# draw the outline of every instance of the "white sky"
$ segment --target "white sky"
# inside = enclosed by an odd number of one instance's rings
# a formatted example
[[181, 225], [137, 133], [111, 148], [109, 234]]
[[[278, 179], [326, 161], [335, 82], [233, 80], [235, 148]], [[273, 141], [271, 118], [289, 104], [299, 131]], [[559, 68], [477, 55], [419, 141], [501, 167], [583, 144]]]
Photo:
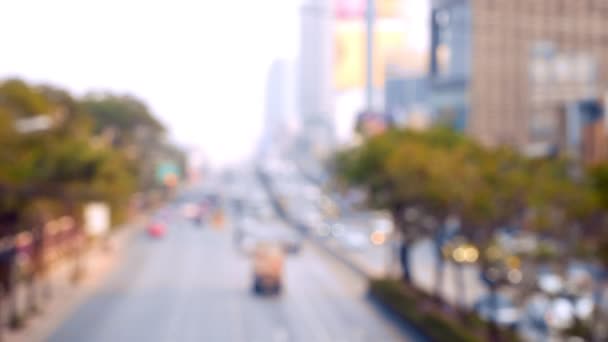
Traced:
[[261, 129], [265, 79], [268, 66], [278, 56], [293, 57], [297, 52], [297, 0], [157, 0], [7, 0], [0, 3], [0, 78], [18, 76], [34, 82], [47, 81], [80, 94], [92, 89], [104, 89], [131, 93], [145, 100], [154, 112], [170, 129], [175, 141], [201, 146], [214, 162], [225, 163], [243, 158], [252, 150]]

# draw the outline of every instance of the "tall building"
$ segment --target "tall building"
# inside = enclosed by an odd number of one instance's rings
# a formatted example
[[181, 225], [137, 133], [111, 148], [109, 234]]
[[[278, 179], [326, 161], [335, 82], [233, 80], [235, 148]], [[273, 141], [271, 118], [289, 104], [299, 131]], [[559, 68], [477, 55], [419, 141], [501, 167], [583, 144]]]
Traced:
[[304, 0], [300, 9], [301, 21], [300, 53], [299, 58], [299, 96], [298, 101], [303, 131], [308, 149], [315, 153], [325, 148], [330, 143], [333, 127], [333, 100], [332, 77], [333, 58], [332, 47], [332, 25], [333, 21], [332, 0]]
[[509, 144], [519, 147], [549, 150], [560, 144], [560, 115], [568, 103], [601, 97], [608, 84], [608, 1], [602, 0], [432, 0], [430, 73], [432, 93], [431, 103], [437, 116], [489, 145]]
[[266, 83], [265, 106], [265, 116], [262, 137], [260, 142], [259, 151], [262, 156], [274, 153], [279, 153], [285, 148], [288, 143], [294, 126], [295, 102], [295, 83], [293, 65], [291, 61], [283, 59], [277, 59], [271, 65], [269, 69]]

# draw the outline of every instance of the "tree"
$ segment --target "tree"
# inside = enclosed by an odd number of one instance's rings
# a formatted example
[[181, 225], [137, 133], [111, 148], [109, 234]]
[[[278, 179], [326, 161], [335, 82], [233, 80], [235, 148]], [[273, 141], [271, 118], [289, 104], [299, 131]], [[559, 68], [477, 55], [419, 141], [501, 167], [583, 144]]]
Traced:
[[181, 150], [165, 141], [165, 128], [152, 114], [142, 100], [129, 95], [119, 95], [108, 93], [88, 94], [81, 102], [82, 107], [91, 115], [95, 134], [105, 140], [110, 145], [121, 151], [125, 158], [133, 162], [138, 181], [137, 188], [147, 190], [156, 188], [163, 185], [157, 183], [155, 176], [156, 169], [160, 163], [170, 160], [183, 167], [185, 166], [185, 157]]
[[[477, 145], [460, 135], [442, 128], [437, 128], [425, 133], [409, 131], [391, 131], [367, 140], [362, 146], [339, 153], [335, 159], [334, 165], [339, 181], [348, 185], [361, 187], [367, 190], [369, 203], [374, 207], [389, 209], [397, 226], [404, 238], [401, 255], [405, 281], [410, 281], [409, 260], [409, 245], [422, 234], [430, 233], [422, 231], [419, 223], [406, 222], [405, 213], [411, 207], [419, 207], [441, 221], [459, 207], [460, 196], [466, 196], [468, 184], [459, 182], [471, 169], [467, 164], [467, 158], [480, 151]], [[442, 224], [436, 224], [436, 229], [440, 229]]]
[[[67, 214], [72, 215], [78, 222], [78, 211], [86, 201], [93, 199], [104, 201], [111, 205], [114, 223], [121, 220], [126, 213], [127, 201], [140, 184], [144, 168], [153, 168], [141, 161], [149, 160], [149, 155], [140, 154], [138, 159], [129, 153], [133, 148], [150, 151], [163, 142], [164, 129], [140, 100], [130, 96], [105, 95], [88, 97], [81, 101], [63, 89], [49, 85], [36, 86], [16, 79], [0, 82], [0, 172], [0, 237], [14, 234], [21, 230], [29, 230], [35, 236], [33, 258], [39, 260], [42, 254], [43, 242], [42, 226], [50, 218]], [[30, 131], [18, 130], [16, 125], [20, 120], [43, 116], [50, 122], [39, 129]], [[14, 264], [14, 258], [3, 258], [0, 264], [0, 276], [3, 286], [10, 291], [13, 287], [9, 277]], [[118, 132], [116, 140], [109, 144], [100, 143], [100, 135], [109, 128]], [[35, 279], [39, 273], [32, 273], [30, 280], [33, 289]], [[180, 151], [170, 150], [174, 154]]]
[[[96, 193], [96, 197], [114, 204], [113, 211], [119, 214], [125, 207], [124, 202], [134, 190], [136, 182], [135, 164], [127, 159], [122, 151], [114, 149], [110, 146], [95, 146], [94, 141], [94, 116], [66, 91], [49, 85], [33, 86], [19, 80], [8, 80], [0, 84], [0, 141], [3, 147], [0, 152], [0, 161], [3, 166], [0, 170], [0, 186], [4, 192], [0, 205], [0, 212], [25, 211], [36, 204], [35, 200], [24, 198], [22, 189], [27, 188], [32, 189], [37, 188], [49, 198], [49, 189], [53, 189], [55, 201], [44, 200], [50, 211], [60, 215], [57, 203], [62, 203], [66, 197], [76, 198], [78, 193]], [[45, 130], [28, 133], [20, 133], [15, 130], [15, 124], [18, 119], [44, 114], [52, 119], [52, 125]], [[135, 108], [141, 108], [134, 104], [130, 104]]]
[[[460, 219], [460, 236], [476, 246], [479, 251], [479, 262], [492, 293], [507, 280], [506, 271], [515, 264], [504, 258], [497, 258], [486, 252], [494, 245], [497, 231], [504, 227], [518, 227], [561, 242], [564, 252], [553, 261], [563, 266], [574, 253], [572, 242], [581, 241], [583, 236], [597, 237], [605, 233], [606, 221], [602, 208], [608, 208], [608, 166], [601, 165], [591, 170], [590, 177], [583, 179], [572, 177], [572, 161], [563, 158], [541, 159], [529, 159], [508, 148], [486, 148], [457, 133], [437, 127], [425, 132], [391, 131], [364, 141], [363, 145], [337, 154], [334, 167], [339, 184], [363, 188], [367, 192], [369, 205], [390, 210], [396, 225], [405, 237], [403, 247], [406, 256], [410, 243], [421, 237], [441, 236], [443, 225], [414, 222], [405, 218], [412, 208], [441, 222], [452, 215]], [[443, 263], [439, 262], [436, 269], [436, 292], [441, 284]], [[403, 263], [406, 281], [410, 281], [407, 256]], [[495, 338], [497, 329], [490, 324], [491, 337]], [[599, 253], [604, 246], [595, 240], [596, 249]], [[496, 271], [501, 269], [506, 273], [497, 276]]]
[[99, 94], [89, 94], [82, 100], [81, 104], [94, 120], [94, 132], [100, 134], [104, 129], [111, 128], [118, 130], [118, 136], [119, 142], [124, 142], [129, 139], [135, 139], [134, 134], [143, 129], [150, 131], [153, 135], [157, 136], [164, 133], [165, 129], [161, 123], [153, 116], [147, 107], [141, 100], [129, 95], [117, 95], [109, 93], [103, 93]]

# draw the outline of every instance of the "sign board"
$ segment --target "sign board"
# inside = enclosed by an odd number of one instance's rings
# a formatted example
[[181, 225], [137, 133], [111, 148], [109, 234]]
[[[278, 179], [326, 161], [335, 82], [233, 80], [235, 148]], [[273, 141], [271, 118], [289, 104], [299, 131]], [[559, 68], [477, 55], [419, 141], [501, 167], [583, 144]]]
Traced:
[[[334, 0], [334, 4], [335, 17], [340, 20], [362, 20], [366, 14], [368, 0]], [[399, 18], [402, 13], [404, 5], [407, 4], [402, 0], [374, 0], [374, 13], [377, 18]]]
[[356, 120], [356, 131], [366, 137], [377, 135], [382, 133], [386, 131], [392, 124], [390, 117], [384, 114], [364, 111], [359, 114]]
[[101, 236], [105, 234], [109, 231], [111, 223], [110, 222], [110, 209], [108, 205], [102, 202], [96, 202], [87, 204], [84, 209], [84, 219], [85, 229], [87, 233], [92, 236]]
[[53, 123], [52, 119], [49, 115], [43, 114], [34, 117], [16, 120], [15, 127], [18, 132], [26, 134], [29, 133], [46, 130], [52, 127]]
[[164, 162], [157, 167], [156, 174], [157, 181], [162, 184], [169, 186], [173, 186], [177, 183], [179, 174], [179, 167], [175, 164], [171, 162]]

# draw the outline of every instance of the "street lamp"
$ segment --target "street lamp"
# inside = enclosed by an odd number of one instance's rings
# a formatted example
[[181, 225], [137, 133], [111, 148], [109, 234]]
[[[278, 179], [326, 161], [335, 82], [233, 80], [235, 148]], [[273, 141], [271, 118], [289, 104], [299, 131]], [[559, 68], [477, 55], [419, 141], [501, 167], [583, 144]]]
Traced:
[[498, 289], [502, 286], [510, 284], [513, 285], [519, 284], [523, 278], [523, 274], [521, 271], [521, 260], [518, 256], [510, 254], [495, 244], [484, 250], [483, 261], [481, 276], [482, 281], [487, 285], [490, 291], [490, 303], [493, 314], [489, 325], [489, 335], [492, 340], [496, 339], [498, 335], [498, 331], [497, 326], [499, 314], [498, 301]]
[[479, 253], [478, 249], [474, 246], [470, 244], [464, 244], [457, 247], [453, 250], [451, 255], [453, 260], [461, 264], [472, 264], [477, 261], [479, 257]]
[[366, 23], [366, 106], [368, 111], [371, 111], [373, 106], [373, 67], [374, 63], [373, 59], [374, 55], [373, 53], [374, 45], [374, 32], [375, 10], [375, 0], [367, 0]]
[[471, 265], [477, 262], [479, 258], [479, 251], [477, 247], [470, 243], [465, 242], [462, 239], [446, 245], [442, 250], [443, 254], [446, 259], [454, 261], [457, 264], [459, 279], [460, 287], [459, 285], [461, 303], [460, 304], [463, 308], [466, 307], [466, 284], [463, 267], [466, 265]]

